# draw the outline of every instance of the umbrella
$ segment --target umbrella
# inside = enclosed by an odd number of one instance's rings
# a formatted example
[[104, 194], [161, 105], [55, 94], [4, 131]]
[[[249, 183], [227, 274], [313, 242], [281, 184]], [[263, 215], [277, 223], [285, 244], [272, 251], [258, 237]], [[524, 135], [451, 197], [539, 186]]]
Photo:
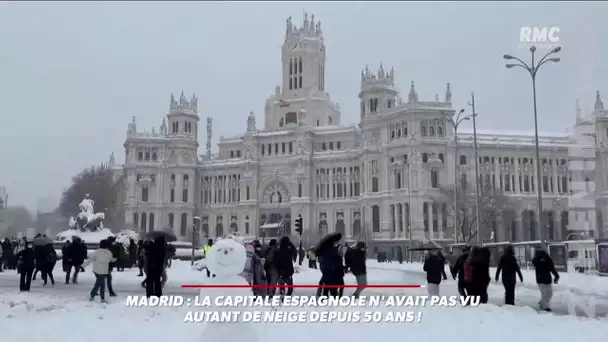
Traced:
[[32, 243], [33, 246], [45, 246], [49, 244], [53, 244], [51, 243], [54, 242], [47, 237], [40, 236], [40, 237], [35, 237]]
[[333, 246], [333, 244], [334, 244], [342, 239], [342, 234], [340, 233], [330, 233], [325, 236], [319, 241], [315, 247], [315, 252], [319, 253], [329, 247]]
[[411, 248], [410, 251], [424, 251], [437, 250], [441, 250], [442, 248], [441, 246], [433, 241], [421, 241], [415, 248]]
[[152, 239], [156, 239], [156, 238], [161, 236], [165, 238], [166, 242], [170, 242], [177, 241], [177, 238], [175, 234], [171, 232], [165, 231], [152, 231], [147, 234], [147, 238]]

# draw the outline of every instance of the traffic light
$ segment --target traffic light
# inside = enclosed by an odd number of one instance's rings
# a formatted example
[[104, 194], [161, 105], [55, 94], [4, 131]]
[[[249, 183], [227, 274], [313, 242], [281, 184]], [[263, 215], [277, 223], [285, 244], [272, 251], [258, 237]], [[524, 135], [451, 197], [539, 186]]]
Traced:
[[301, 213], [295, 220], [295, 231], [301, 236], [303, 233], [303, 219], [301, 215]]

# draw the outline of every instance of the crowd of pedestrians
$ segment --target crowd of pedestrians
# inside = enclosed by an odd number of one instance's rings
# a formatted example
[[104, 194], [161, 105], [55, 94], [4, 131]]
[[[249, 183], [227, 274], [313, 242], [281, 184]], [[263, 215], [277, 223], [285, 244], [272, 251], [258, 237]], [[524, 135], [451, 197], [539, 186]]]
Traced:
[[[266, 247], [257, 240], [246, 244], [247, 262], [242, 275], [253, 285], [269, 285], [265, 287], [253, 287], [254, 295], [275, 295], [278, 287], [281, 295], [291, 295], [293, 291], [293, 276], [296, 271], [295, 263], [301, 264], [307, 256], [309, 269], [320, 269], [321, 274], [317, 296], [340, 296], [344, 295], [344, 275], [349, 272], [353, 274], [359, 287], [351, 294], [357, 298], [367, 285], [366, 246], [363, 241], [350, 246], [341, 242], [341, 234], [331, 234], [307, 251], [296, 247], [287, 236], [277, 240], [272, 238]], [[141, 284], [145, 288], [147, 296], [160, 296], [168, 278], [166, 270], [175, 254], [175, 250], [161, 234], [153, 239], [141, 240], [136, 243], [132, 238], [127, 247], [112, 237], [101, 241], [98, 248], [88, 256], [86, 243], [76, 237], [71, 241], [66, 241], [61, 251], [61, 261], [66, 284], [78, 284], [78, 275], [91, 263], [95, 282], [90, 294], [91, 301], [99, 295], [102, 302], [106, 302], [105, 293], [107, 287], [109, 296], [116, 296], [112, 283], [112, 273], [114, 269], [119, 272], [124, 271], [125, 267], [137, 266], [139, 270], [138, 276], [145, 277]], [[30, 243], [25, 239], [5, 239], [1, 244], [0, 271], [15, 270], [20, 274], [20, 291], [30, 291], [32, 281], [40, 274], [43, 284], [55, 284], [53, 273], [58, 257], [51, 240], [40, 234]], [[491, 253], [487, 247], [466, 246], [458, 257], [449, 264], [449, 272], [457, 284], [458, 293], [463, 296], [477, 296], [482, 304], [488, 302], [488, 288], [491, 281], [490, 266]], [[552, 284], [558, 283], [559, 277], [552, 259], [544, 249], [537, 249], [532, 260], [540, 293], [540, 310], [551, 311], [550, 303], [553, 295]], [[507, 246], [500, 258], [493, 278], [497, 282], [501, 281], [504, 288], [504, 304], [514, 305], [516, 283], [525, 281], [512, 246]], [[439, 250], [430, 250], [424, 260], [423, 269], [426, 274], [428, 295], [440, 295], [440, 283], [447, 278], [445, 266], [448, 262]], [[203, 250], [206, 255], [213, 245], [213, 240], [209, 239]], [[216, 277], [208, 271], [207, 277]]]
[[[482, 304], [488, 302], [488, 290], [491, 280], [490, 266], [491, 252], [487, 247], [476, 247], [466, 246], [456, 260], [448, 266], [453, 279], [457, 281], [458, 293], [462, 296], [477, 296]], [[550, 303], [553, 295], [553, 289], [552, 284], [557, 284], [559, 276], [552, 259], [545, 249], [540, 248], [535, 251], [532, 261], [536, 280], [540, 293], [539, 310], [551, 311]], [[509, 305], [515, 305], [515, 291], [517, 278], [520, 282], [524, 281], [520, 266], [515, 256], [513, 246], [507, 246], [504, 250], [498, 263], [494, 277], [496, 282], [502, 281], [504, 289], [504, 304]], [[440, 251], [433, 250], [428, 253], [423, 266], [427, 279], [427, 288], [429, 295], [439, 295], [440, 281], [448, 279], [444, 268], [447, 261]]]

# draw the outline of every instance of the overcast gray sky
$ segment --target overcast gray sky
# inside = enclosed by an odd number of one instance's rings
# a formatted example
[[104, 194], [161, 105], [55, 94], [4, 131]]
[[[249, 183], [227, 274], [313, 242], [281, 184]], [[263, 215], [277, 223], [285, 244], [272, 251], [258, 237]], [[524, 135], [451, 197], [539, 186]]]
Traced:
[[366, 64], [375, 69], [382, 62], [386, 68], [394, 65], [399, 86], [406, 99], [410, 81], [415, 80], [420, 99], [433, 100], [437, 92], [443, 97], [446, 82], [452, 82], [455, 105], [464, 104], [471, 91], [476, 93], [480, 127], [490, 129], [529, 130], [533, 128], [530, 78], [521, 70], [507, 70], [501, 55], [509, 53], [528, 59], [529, 52], [519, 49], [520, 26], [559, 26], [562, 49], [559, 65], [549, 65], [538, 74], [540, 131], [564, 131], [574, 123], [576, 99], [580, 99], [583, 108], [592, 108], [596, 89], [604, 92], [604, 101], [608, 103], [608, 24], [600, 25], [601, 15], [608, 13], [608, 3], [460, 3], [297, 3], [271, 3], [121, 2], [0, 3], [0, 184], [7, 186], [11, 205], [23, 204], [34, 210], [38, 197], [58, 196], [80, 169], [107, 159], [111, 152], [115, 152], [120, 163], [125, 157], [122, 149], [128, 122], [136, 115], [139, 129], [159, 125], [168, 108], [170, 92], [198, 94], [200, 115], [214, 117], [214, 144], [220, 136], [236, 135], [244, 130], [249, 110], [255, 111], [262, 123], [264, 101], [280, 81], [280, 51], [288, 15], [298, 27], [306, 10], [322, 22], [327, 50], [326, 88], [341, 105], [343, 123], [354, 123], [358, 118], [358, 92], [361, 70]]

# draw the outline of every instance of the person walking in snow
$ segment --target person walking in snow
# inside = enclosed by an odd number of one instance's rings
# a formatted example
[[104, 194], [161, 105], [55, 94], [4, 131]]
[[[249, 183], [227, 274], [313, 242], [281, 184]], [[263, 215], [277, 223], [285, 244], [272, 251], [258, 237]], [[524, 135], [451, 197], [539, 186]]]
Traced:
[[115, 297], [116, 294], [113, 288], [112, 279], [112, 271], [116, 266], [117, 272], [120, 268], [119, 263], [121, 250], [122, 246], [117, 243], [115, 236], [111, 236], [107, 238], [107, 243], [108, 249], [112, 254], [114, 261], [110, 263], [109, 270], [106, 278], [108, 291], [111, 297]]
[[62, 258], [61, 256], [62, 266], [63, 271], [65, 274], [65, 284], [69, 284], [70, 282], [70, 274], [72, 261], [71, 256], [70, 254], [72, 249], [71, 246], [71, 242], [68, 240], [66, 240], [63, 247], [62, 248], [61, 253], [62, 251]]
[[[213, 245], [213, 239], [209, 239], [207, 243], [203, 248], [204, 254], [206, 258], [208, 255]], [[209, 278], [212, 276], [209, 270], [207, 267], [206, 271], [208, 279]], [[213, 275], [214, 278], [216, 276], [214, 275]]]
[[147, 297], [155, 296], [162, 297], [162, 274], [165, 268], [166, 256], [166, 244], [164, 236], [159, 236], [154, 239], [154, 242], [149, 245], [146, 251], [146, 276], [145, 284]]
[[356, 298], [359, 297], [365, 286], [367, 286], [366, 263], [366, 246], [364, 241], [358, 241], [354, 248], [350, 248], [345, 252], [345, 256], [344, 258], [345, 262], [346, 270], [351, 272], [355, 277], [358, 286], [352, 295]]
[[337, 286], [344, 285], [344, 270], [343, 259], [339, 251], [340, 246], [339, 242], [343, 236], [337, 232], [334, 244], [328, 243], [317, 248], [317, 254], [319, 258], [320, 268], [322, 275], [319, 285], [327, 285], [332, 287], [324, 287], [322, 293], [324, 297], [329, 295], [337, 297], [341, 294]]
[[461, 296], [467, 296], [467, 290], [466, 292], [467, 284], [465, 278], [465, 264], [469, 257], [470, 250], [470, 246], [463, 247], [462, 253], [456, 260], [450, 268], [451, 273], [454, 280], [458, 279], [457, 280], [457, 284], [458, 292]]
[[47, 281], [50, 279], [52, 285], [56, 284], [53, 275], [53, 271], [57, 261], [57, 255], [52, 244], [48, 244], [40, 247], [38, 247], [44, 249], [45, 258], [42, 262], [41, 269], [41, 276], [43, 281], [43, 285], [47, 285]]
[[[78, 275], [81, 271], [83, 263], [87, 258], [87, 248], [85, 243], [78, 237], [74, 237], [69, 249], [69, 255], [71, 259], [71, 265], [70, 270], [73, 269], [74, 271], [72, 278], [72, 284], [78, 284]], [[66, 277], [70, 277], [70, 271], [68, 271]]]
[[514, 255], [514, 251], [513, 246], [508, 245], [500, 259], [495, 276], [496, 283], [497, 282], [502, 271], [502, 281], [505, 292], [505, 305], [515, 305], [515, 295], [516, 275], [518, 275], [521, 283], [523, 280], [523, 276], [518, 263]]
[[117, 261], [109, 249], [111, 243], [107, 240], [102, 240], [99, 245], [99, 247], [88, 260], [89, 263], [93, 263], [93, 269], [92, 271], [96, 278], [95, 283], [90, 293], [90, 301], [94, 300], [96, 295], [99, 293], [102, 303], [106, 303], [105, 296], [105, 291], [106, 279], [110, 271], [110, 263]]
[[30, 290], [32, 278], [35, 266], [35, 254], [33, 249], [28, 244], [27, 240], [23, 239], [23, 248], [19, 252], [15, 254], [15, 258], [17, 261], [17, 267], [20, 274], [20, 291], [24, 292], [29, 292]]
[[[275, 270], [281, 285], [291, 286], [286, 291], [286, 296], [291, 296], [293, 292], [293, 275], [295, 272], [293, 262], [294, 255], [296, 257], [298, 252], [287, 236], [283, 236], [280, 240], [278, 246], [275, 250], [272, 262], [272, 266]], [[275, 287], [269, 290], [271, 296], [275, 295]]]
[[439, 296], [440, 291], [439, 290], [440, 284], [442, 279], [447, 281], [447, 276], [445, 270], [445, 260], [442, 255], [441, 256], [437, 250], [430, 250], [425, 260], [423, 265], [423, 269], [426, 273], [427, 277], [427, 289], [429, 296]]
[[467, 271], [466, 268], [470, 268], [470, 277], [467, 288], [468, 295], [473, 296], [479, 296], [480, 300], [480, 303], [485, 304], [488, 300], [488, 295], [487, 290], [491, 280], [489, 271], [490, 259], [490, 250], [484, 247], [474, 247], [471, 252], [469, 258], [465, 264], [465, 279]]
[[535, 271], [536, 281], [540, 290], [541, 298], [539, 302], [540, 309], [546, 311], [551, 311], [550, 303], [553, 295], [553, 290], [552, 285], [553, 283], [557, 284], [559, 280], [559, 275], [555, 268], [554, 262], [548, 253], [543, 249], [536, 250], [532, 261]]
[[139, 271], [138, 277], [140, 277], [144, 276], [144, 272], [143, 274], [145, 263], [145, 247], [144, 242], [143, 240], [139, 240], [137, 244], [137, 264]]

